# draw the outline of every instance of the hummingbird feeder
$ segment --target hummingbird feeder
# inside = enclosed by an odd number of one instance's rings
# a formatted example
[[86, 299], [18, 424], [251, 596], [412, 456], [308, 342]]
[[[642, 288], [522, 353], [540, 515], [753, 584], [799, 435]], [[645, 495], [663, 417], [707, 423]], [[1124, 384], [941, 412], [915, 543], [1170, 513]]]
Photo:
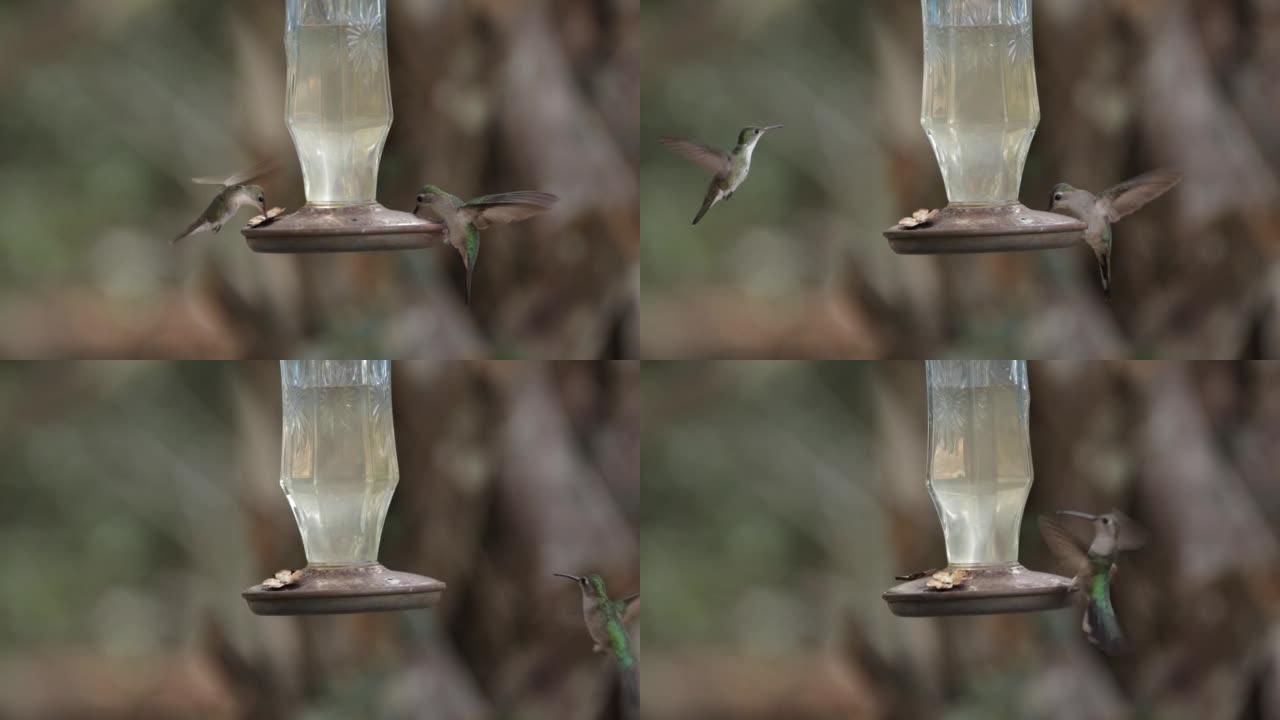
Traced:
[[942, 254], [1034, 250], [1068, 247], [1081, 240], [1086, 225], [1076, 219], [1054, 213], [1031, 210], [1017, 200], [1024, 166], [1040, 117], [1032, 32], [1032, 0], [922, 0], [924, 35], [924, 81], [921, 124], [933, 148], [945, 182], [949, 205], [935, 215], [919, 214], [884, 232], [894, 251], [900, 254]]
[[386, 0], [287, 0], [286, 34], [287, 74], [286, 120], [302, 167], [307, 201], [304, 208], [242, 232], [252, 250], [263, 253], [351, 252], [424, 248], [437, 242], [443, 226], [408, 213], [387, 209], [376, 201], [377, 178], [381, 157], [393, 118], [386, 39]]
[[308, 565], [297, 573], [284, 572], [242, 593], [255, 615], [333, 614], [413, 609], [433, 606], [445, 588], [444, 582], [423, 576], [389, 570], [376, 561], [385, 518], [399, 475], [392, 417], [389, 361], [296, 361], [281, 361], [283, 416], [281, 483], [301, 534]]
[[1025, 361], [926, 361], [928, 404], [928, 440], [927, 485], [944, 532], [948, 562], [946, 570], [905, 582], [882, 595], [894, 614], [902, 616], [966, 615], [1036, 611], [1063, 608], [1071, 601], [1072, 581], [1065, 577], [1028, 570], [1018, 562], [1019, 528], [1033, 476], [1029, 434], [1029, 392]]

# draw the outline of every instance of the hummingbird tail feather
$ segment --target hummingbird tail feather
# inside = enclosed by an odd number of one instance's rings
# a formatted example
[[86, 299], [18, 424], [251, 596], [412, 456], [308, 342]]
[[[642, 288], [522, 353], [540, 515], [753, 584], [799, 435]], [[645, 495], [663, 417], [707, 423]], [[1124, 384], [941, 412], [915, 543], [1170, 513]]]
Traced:
[[721, 192], [717, 186], [713, 183], [706, 196], [700, 210], [692, 223], [695, 227], [704, 218], [707, 213], [722, 197]]
[[625, 699], [628, 705], [634, 707], [638, 707], [640, 700], [638, 669], [635, 665], [628, 668], [620, 668], [620, 673]]
[[171, 244], [176, 244], [181, 241], [188, 238], [202, 230], [205, 224], [203, 219], [198, 219], [193, 223], [181, 234], [170, 241]]
[[1100, 269], [1104, 295], [1107, 300], [1111, 299], [1112, 292], [1111, 283], [1111, 268], [1109, 255], [1104, 254], [1100, 256]]
[[1082, 628], [1089, 642], [1108, 655], [1117, 655], [1124, 651], [1126, 640], [1114, 616], [1108, 616], [1105, 611], [1099, 609], [1096, 603], [1090, 602], [1087, 607], [1082, 624]]

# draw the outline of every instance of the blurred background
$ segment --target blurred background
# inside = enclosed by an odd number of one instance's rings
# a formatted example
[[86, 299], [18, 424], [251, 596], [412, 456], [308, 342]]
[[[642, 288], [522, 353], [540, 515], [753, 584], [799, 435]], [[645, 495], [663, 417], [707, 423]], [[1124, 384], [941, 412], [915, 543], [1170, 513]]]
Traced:
[[595, 720], [620, 717], [610, 662], [592, 653], [577, 586], [549, 574], [600, 572], [618, 597], [638, 590], [639, 432], [637, 364], [434, 363], [395, 363], [393, 389], [401, 477], [382, 536], [380, 558], [388, 567], [437, 577], [449, 584], [438, 608], [429, 611], [301, 618], [252, 616], [239, 593], [280, 569], [305, 565], [301, 540], [279, 483], [281, 410], [278, 363], [156, 363], [0, 364], [0, 493], [0, 716], [20, 720], [46, 718], [383, 718]]
[[130, 2], [10, 0], [0, 5], [0, 93], [7, 99], [0, 120], [0, 299], [0, 356], [31, 358], [217, 358], [360, 355], [367, 348], [384, 357], [424, 356], [436, 348], [457, 348], [464, 356], [578, 359], [625, 356], [631, 349], [638, 285], [636, 147], [639, 99], [639, 0], [390, 0], [388, 36], [395, 120], [382, 162], [378, 199], [390, 208], [412, 210], [417, 189], [429, 181], [465, 197], [522, 189], [549, 191], [563, 198], [553, 213], [534, 222], [489, 230], [470, 309], [465, 306], [462, 263], [452, 249], [356, 256], [274, 257], [252, 254], [238, 231], [253, 213], [245, 209], [218, 236], [200, 235], [174, 248], [168, 244], [204, 210], [217, 190], [188, 183], [194, 176], [229, 176], [275, 154], [288, 161], [283, 171], [264, 182], [269, 204], [297, 208], [304, 200], [300, 170], [285, 123], [284, 2], [137, 0]]
[[923, 363], [740, 363], [646, 364], [643, 381], [644, 440], [642, 566], [646, 598], [644, 713], [651, 720], [902, 718], [1097, 720], [1146, 717], [1256, 720], [1280, 717], [1280, 482], [1280, 367], [1270, 363], [1030, 363], [1031, 439], [1036, 474], [1021, 531], [1020, 559], [1028, 568], [1063, 573], [1038, 535], [1034, 517], [1060, 508], [1099, 512], [1119, 507], [1150, 531], [1147, 547], [1121, 557], [1113, 601], [1132, 646], [1129, 655], [1109, 659], [1088, 645], [1080, 630], [1080, 610], [959, 618], [897, 618], [879, 596], [902, 574], [946, 565], [945, 545], [926, 487], [926, 419]]
[[[1280, 204], [1280, 9], [1273, 0], [1054, 0], [1033, 3], [1042, 120], [1024, 174], [1021, 196], [1029, 207], [1046, 210], [1053, 185], [1063, 180], [1098, 192], [1154, 167], [1177, 167], [1187, 178], [1173, 193], [1116, 226], [1115, 297], [1109, 306], [1101, 297], [1094, 257], [1084, 246], [1049, 252], [942, 258], [895, 256], [880, 233], [917, 208], [945, 206], [945, 189], [930, 146], [921, 128], [922, 32], [920, 2], [819, 0], [646, 0], [641, 27], [645, 67], [642, 85], [643, 355], [674, 358], [981, 357], [1273, 357], [1280, 353], [1277, 208]], [[707, 188], [707, 173], [656, 143], [663, 134], [684, 137], [729, 150], [743, 125], [787, 124], [761, 141], [750, 178], [731, 202], [716, 207], [696, 229], [689, 226]]]

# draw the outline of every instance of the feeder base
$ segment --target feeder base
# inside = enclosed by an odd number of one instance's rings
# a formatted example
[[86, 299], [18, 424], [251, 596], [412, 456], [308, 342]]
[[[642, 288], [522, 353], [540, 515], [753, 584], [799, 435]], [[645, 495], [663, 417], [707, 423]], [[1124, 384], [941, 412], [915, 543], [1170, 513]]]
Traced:
[[971, 574], [962, 586], [943, 591], [929, 589], [926, 584], [930, 580], [928, 576], [901, 584], [884, 593], [883, 597], [895, 615], [907, 617], [1017, 613], [1058, 609], [1068, 606], [1072, 601], [1075, 590], [1071, 579], [1052, 574], [1031, 571], [1019, 564], [1008, 566], [972, 568], [963, 568]]
[[279, 254], [386, 251], [429, 248], [442, 241], [442, 224], [421, 219], [412, 214], [388, 209], [377, 203], [364, 205], [330, 208], [307, 206], [257, 227], [244, 229], [243, 234], [250, 248], [255, 252]]
[[406, 610], [433, 607], [447, 586], [442, 581], [414, 574], [392, 571], [379, 564], [362, 566], [327, 568], [308, 567], [303, 570], [301, 579], [295, 585], [279, 590], [267, 590], [262, 584], [251, 587], [242, 593], [252, 612], [258, 615], [296, 615], [357, 613]]
[[895, 253], [907, 255], [924, 254], [954, 254], [1042, 250], [1069, 247], [1082, 241], [1086, 224], [1073, 218], [1053, 213], [1031, 210], [1017, 202], [994, 206], [950, 206], [940, 211], [937, 217], [929, 226], [912, 229], [895, 226], [884, 233]]

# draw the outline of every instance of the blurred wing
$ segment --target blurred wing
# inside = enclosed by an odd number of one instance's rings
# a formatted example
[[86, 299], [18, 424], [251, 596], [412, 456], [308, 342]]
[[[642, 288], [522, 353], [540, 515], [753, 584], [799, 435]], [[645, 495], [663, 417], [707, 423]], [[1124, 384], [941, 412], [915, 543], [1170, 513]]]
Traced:
[[226, 178], [207, 177], [193, 178], [192, 182], [196, 184], [221, 186], [226, 187], [251, 183], [274, 172], [277, 168], [276, 162], [272, 160], [265, 160], [247, 169]]
[[634, 626], [639, 619], [640, 611], [639, 593], [635, 593], [618, 601], [621, 617], [624, 626], [634, 637]]
[[1088, 573], [1090, 569], [1090, 564], [1085, 551], [1066, 528], [1061, 523], [1051, 518], [1042, 516], [1037, 519], [1041, 533], [1047, 545], [1054, 555], [1062, 561], [1069, 569], [1073, 575], [1080, 576]]
[[1135, 521], [1118, 511], [1113, 511], [1112, 515], [1116, 518], [1117, 526], [1117, 549], [1123, 551], [1137, 550], [1146, 544], [1148, 539], [1148, 533]]
[[730, 165], [730, 158], [728, 154], [715, 148], [697, 143], [668, 137], [659, 138], [660, 143], [672, 151], [688, 159], [714, 174], [719, 175], [728, 173]]
[[1183, 177], [1180, 172], [1168, 170], [1156, 170], [1127, 181], [1105, 192], [1099, 199], [1110, 222], [1116, 222], [1138, 210], [1166, 193], [1179, 183]]
[[554, 195], [538, 192], [521, 191], [480, 197], [463, 205], [463, 212], [468, 220], [481, 229], [497, 224], [512, 223], [528, 219], [551, 209], [559, 199]]

